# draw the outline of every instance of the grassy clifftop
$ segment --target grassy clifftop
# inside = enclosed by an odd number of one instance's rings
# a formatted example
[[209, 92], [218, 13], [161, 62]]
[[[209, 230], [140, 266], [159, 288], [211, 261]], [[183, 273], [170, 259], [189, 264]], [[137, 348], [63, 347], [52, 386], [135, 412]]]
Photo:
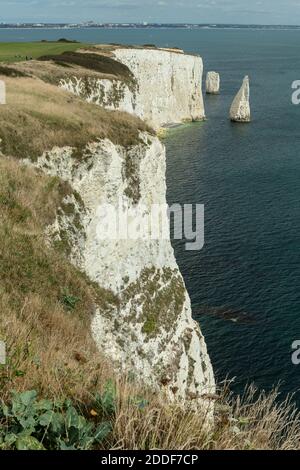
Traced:
[[[112, 112], [86, 102], [56, 87], [60, 79], [74, 76], [84, 78], [90, 77], [116, 79], [129, 83], [133, 83], [133, 78], [128, 68], [109, 57], [88, 52], [82, 53], [74, 52], [83, 44], [75, 43], [60, 43], [43, 42], [26, 44], [22, 43], [13, 45], [11, 50], [11, 44], [0, 44], [0, 59], [6, 59], [6, 63], [0, 64], [0, 79], [6, 82], [6, 105], [1, 108], [0, 121], [0, 150], [3, 154], [21, 158], [27, 158], [34, 159], [45, 151], [50, 150], [55, 146], [61, 147], [69, 146], [74, 148], [74, 156], [80, 157], [86, 145], [99, 139], [108, 138], [116, 145], [130, 146], [139, 143], [139, 131], [151, 131], [142, 121], [126, 113], [116, 111]], [[8, 63], [17, 51], [19, 46], [22, 50], [28, 49], [28, 53], [38, 57], [42, 55], [41, 60], [29, 60], [20, 62]]]
[[25, 60], [25, 59], [30, 57], [34, 59], [46, 54], [60, 54], [66, 51], [74, 51], [82, 47], [86, 47], [87, 45], [82, 43], [74, 42], [58, 41], [54, 42], [48, 41], [38, 41], [36, 42], [20, 42], [0, 43], [0, 62], [13, 62]]

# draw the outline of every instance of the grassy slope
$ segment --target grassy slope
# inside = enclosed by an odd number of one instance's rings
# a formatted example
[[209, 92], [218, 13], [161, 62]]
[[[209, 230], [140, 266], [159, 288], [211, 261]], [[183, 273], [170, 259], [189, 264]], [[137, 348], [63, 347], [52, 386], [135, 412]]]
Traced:
[[23, 43], [0, 43], [0, 62], [13, 62], [25, 60], [26, 56], [34, 58], [37, 58], [42, 55], [49, 54], [60, 54], [66, 51], [76, 51], [78, 48], [87, 46], [86, 44], [78, 43], [49, 42], [48, 42], [27, 42]]
[[100, 107], [89, 104], [51, 84], [47, 84], [37, 78], [15, 78], [5, 77], [0, 75], [0, 79], [5, 80], [7, 92], [7, 104], [1, 107], [0, 122], [0, 149], [4, 154], [21, 158], [34, 158], [41, 155], [46, 150], [50, 150], [55, 146], [73, 146], [79, 158], [86, 143], [93, 142], [100, 138], [109, 138], [113, 143], [127, 146], [137, 144], [139, 140], [139, 130], [149, 130], [142, 121], [125, 113], [108, 111]]
[[[57, 55], [46, 55], [40, 56], [38, 60], [32, 60], [19, 62], [12, 64], [0, 64], [0, 73], [11, 76], [10, 70], [18, 71], [21, 74], [37, 77], [46, 82], [57, 86], [62, 79], [74, 79], [74, 76], [82, 79], [84, 83], [90, 79], [99, 79], [118, 80], [126, 84], [132, 91], [136, 91], [136, 83], [133, 75], [128, 67], [118, 62], [113, 58], [105, 54], [90, 52], [67, 52]], [[91, 85], [87, 87], [90, 89]]]
[[45, 226], [53, 220], [64, 195], [69, 194], [72, 190], [58, 179], [45, 176], [32, 169], [23, 167], [17, 161], [0, 157], [0, 311], [0, 338], [6, 342], [8, 347], [8, 362], [6, 367], [0, 368], [0, 386], [2, 399], [7, 398], [11, 389], [35, 388], [45, 396], [57, 397], [70, 396], [80, 400], [92, 393], [102, 377], [101, 358], [99, 358], [88, 332], [90, 319], [95, 305], [105, 308], [114, 300], [110, 293], [93, 284], [70, 264], [61, 254], [45, 246], [43, 233]]

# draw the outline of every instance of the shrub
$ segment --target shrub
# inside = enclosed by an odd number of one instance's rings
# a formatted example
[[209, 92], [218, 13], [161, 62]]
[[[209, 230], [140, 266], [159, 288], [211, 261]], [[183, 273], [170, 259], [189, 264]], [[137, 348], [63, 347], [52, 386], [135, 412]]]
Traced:
[[134, 82], [134, 77], [132, 73], [127, 66], [107, 56], [87, 52], [85, 53], [71, 52], [67, 51], [59, 55], [46, 55], [39, 58], [40, 61], [52, 61], [59, 65], [63, 64], [67, 64], [79, 66], [87, 69], [95, 71], [102, 74], [108, 74], [113, 75], [117, 77], [127, 83], [131, 83]]
[[0, 66], [0, 75], [4, 75], [4, 76], [17, 78], [18, 77], [24, 77], [28, 76], [27, 74], [23, 72], [12, 67], [4, 66]]
[[111, 431], [111, 424], [107, 421], [103, 421], [96, 423], [92, 421], [88, 421], [74, 406], [71, 400], [59, 401], [55, 402], [51, 400], [38, 400], [36, 391], [32, 390], [21, 393], [13, 392], [11, 402], [7, 405], [3, 403], [0, 409], [0, 449], [35, 450], [87, 450], [105, 440]]

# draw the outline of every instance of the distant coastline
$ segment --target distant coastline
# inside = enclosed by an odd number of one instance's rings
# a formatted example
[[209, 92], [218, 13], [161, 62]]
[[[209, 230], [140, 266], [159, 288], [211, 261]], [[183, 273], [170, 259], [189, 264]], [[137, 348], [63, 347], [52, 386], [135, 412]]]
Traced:
[[270, 30], [300, 30], [300, 25], [259, 25], [251, 24], [247, 25], [241, 24], [207, 24], [169, 23], [167, 24], [159, 23], [106, 23], [86, 22], [81, 23], [0, 23], [0, 29], [54, 29], [58, 30], [80, 29], [125, 29], [223, 29]]

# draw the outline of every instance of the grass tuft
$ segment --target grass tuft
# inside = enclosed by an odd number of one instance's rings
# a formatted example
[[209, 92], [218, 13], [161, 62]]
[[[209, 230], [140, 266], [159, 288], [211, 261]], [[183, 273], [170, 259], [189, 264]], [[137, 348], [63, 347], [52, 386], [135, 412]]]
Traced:
[[81, 158], [87, 144], [101, 139], [108, 138], [116, 145], [130, 146], [140, 143], [139, 131], [150, 131], [147, 125], [137, 118], [126, 113], [115, 111], [109, 111], [84, 101], [54, 86], [44, 82], [37, 78], [23, 78], [17, 79], [6, 77], [7, 104], [1, 107], [0, 124], [0, 151], [6, 155], [21, 158], [28, 158], [34, 160], [45, 152], [51, 150], [54, 146], [60, 147], [69, 146], [74, 148], [73, 158]]

